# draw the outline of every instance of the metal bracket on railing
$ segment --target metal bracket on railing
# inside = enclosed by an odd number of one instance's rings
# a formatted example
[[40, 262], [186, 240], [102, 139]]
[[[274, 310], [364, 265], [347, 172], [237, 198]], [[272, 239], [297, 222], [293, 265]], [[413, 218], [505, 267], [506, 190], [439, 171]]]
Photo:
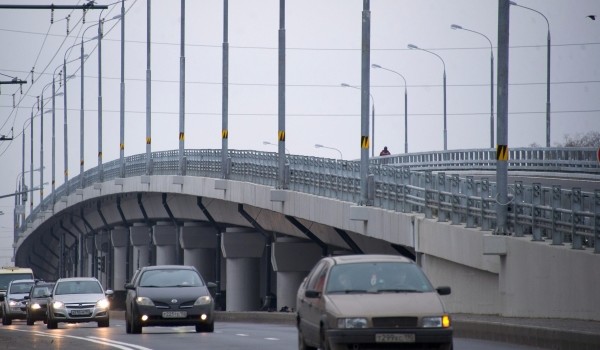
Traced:
[[367, 196], [368, 202], [365, 204], [368, 206], [372, 206], [374, 205], [375, 193], [375, 179], [374, 174], [368, 174], [367, 177]]
[[562, 191], [560, 185], [553, 185], [552, 188], [552, 245], [563, 245], [563, 234], [558, 229], [557, 223], [561, 221], [562, 216], [561, 212], [555, 209], [560, 207], [562, 199]]
[[581, 188], [576, 187], [572, 189], [571, 205], [572, 215], [572, 232], [571, 230], [572, 238], [572, 249], [583, 249], [582, 244], [583, 239], [581, 235], [576, 234], [578, 225], [582, 224], [582, 217], [581, 213], [582, 207], [582, 197]]

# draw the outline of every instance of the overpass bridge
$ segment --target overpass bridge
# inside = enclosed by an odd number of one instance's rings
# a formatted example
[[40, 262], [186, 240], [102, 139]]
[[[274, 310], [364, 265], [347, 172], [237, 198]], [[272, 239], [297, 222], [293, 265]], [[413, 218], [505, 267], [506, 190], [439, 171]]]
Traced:
[[[452, 313], [467, 313], [600, 320], [600, 282], [595, 276], [600, 267], [600, 185], [600, 172], [595, 149], [511, 149], [509, 171], [557, 174], [580, 179], [582, 185], [569, 188], [516, 181], [510, 185], [509, 222], [511, 235], [495, 235], [496, 184], [488, 177], [452, 174], [464, 170], [492, 171], [495, 167], [495, 150], [444, 151], [370, 159], [369, 206], [355, 204], [360, 200], [360, 162], [295, 155], [286, 155], [285, 187], [278, 186], [278, 153], [230, 150], [225, 167], [220, 150], [186, 150], [183, 176], [178, 151], [154, 152], [149, 163], [145, 154], [126, 157], [89, 170], [56, 189], [27, 218], [16, 234], [15, 264], [33, 267], [37, 275], [46, 279], [91, 274], [122, 296], [124, 283], [136, 268], [151, 264], [195, 264], [208, 281], [216, 281], [218, 302], [228, 311], [246, 311], [294, 305], [296, 288], [317, 259], [326, 254], [361, 253], [386, 253], [406, 255], [418, 261], [436, 285], [452, 285], [453, 293], [445, 300]], [[228, 168], [228, 179], [222, 178], [222, 168]]]

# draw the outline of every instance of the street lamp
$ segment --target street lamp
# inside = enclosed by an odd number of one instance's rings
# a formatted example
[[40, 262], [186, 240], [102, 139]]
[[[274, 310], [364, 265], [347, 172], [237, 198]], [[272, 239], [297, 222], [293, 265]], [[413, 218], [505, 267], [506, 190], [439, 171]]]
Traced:
[[[375, 104], [373, 96], [369, 91], [369, 95], [371, 100], [372, 105], [371, 132], [371, 141], [372, 145], [371, 150], [371, 156], [374, 157], [375, 141], [375, 132], [374, 134], [375, 128]], [[359, 87], [347, 84], [348, 83], [341, 83], [342, 88], [343, 87], [348, 87], [356, 89], [357, 89], [361, 91], [363, 90]]]
[[320, 144], [315, 144], [314, 147], [317, 148], [322, 148], [329, 149], [337, 151], [340, 155], [340, 160], [343, 160], [343, 156], [342, 152], [338, 149], [334, 147], [331, 147]]
[[431, 51], [417, 47], [417, 46], [412, 44], [408, 44], [408, 49], [414, 49], [423, 51], [434, 55], [439, 58], [443, 65], [443, 122], [443, 134], [444, 150], [447, 150], [447, 123], [446, 100], [446, 69], [444, 60], [437, 54]]
[[468, 29], [456, 24], [452, 24], [450, 29], [457, 30], [463, 30], [477, 34], [485, 38], [488, 42], [490, 46], [491, 78], [490, 91], [491, 91], [490, 96], [491, 101], [490, 124], [490, 148], [494, 148], [494, 97], [493, 99], [494, 93], [494, 63], [493, 46], [491, 40], [485, 35], [481, 33], [474, 30]]
[[[278, 147], [280, 145], [273, 143], [272, 143], [268, 141], [263, 141], [263, 145], [269, 145]], [[288, 154], [290, 153], [288, 149], [286, 147], [285, 150]]]
[[371, 67], [373, 68], [377, 68], [385, 70], [394, 73], [398, 75], [403, 79], [404, 83], [405, 90], [404, 91], [404, 108], [405, 140], [405, 153], [408, 153], [408, 139], [407, 124], [408, 126], [407, 119], [407, 85], [405, 77], [401, 74], [391, 69], [386, 68], [381, 66], [377, 64], [372, 64]]
[[550, 147], [550, 141], [551, 119], [551, 112], [550, 89], [550, 70], [551, 48], [551, 42], [550, 27], [549, 22], [546, 16], [542, 13], [534, 9], [524, 6], [520, 5], [513, 1], [509, 1], [510, 5], [523, 8], [537, 13], [542, 16], [545, 20], [547, 24], [548, 31], [547, 32], [547, 73], [546, 88], [547, 92], [546, 99], [546, 147]]

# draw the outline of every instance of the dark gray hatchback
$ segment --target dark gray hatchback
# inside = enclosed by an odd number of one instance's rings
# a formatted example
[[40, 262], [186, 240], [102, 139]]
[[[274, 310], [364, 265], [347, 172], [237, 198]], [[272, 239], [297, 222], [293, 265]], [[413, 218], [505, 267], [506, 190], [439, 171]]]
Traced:
[[197, 332], [214, 332], [214, 300], [209, 291], [209, 287], [195, 267], [191, 266], [169, 265], [143, 267], [134, 275], [133, 280], [124, 286], [127, 291], [125, 320], [127, 333], [140, 334], [143, 327], [154, 326], [195, 326]]

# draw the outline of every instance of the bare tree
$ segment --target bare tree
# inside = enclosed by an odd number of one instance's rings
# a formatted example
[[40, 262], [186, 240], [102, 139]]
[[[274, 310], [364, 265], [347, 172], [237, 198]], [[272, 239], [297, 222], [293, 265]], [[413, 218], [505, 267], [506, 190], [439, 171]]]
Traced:
[[600, 132], [596, 131], [590, 131], [584, 134], [577, 134], [573, 136], [569, 135], [568, 134], [564, 136], [565, 140], [564, 145], [557, 145], [563, 147], [600, 147]]

